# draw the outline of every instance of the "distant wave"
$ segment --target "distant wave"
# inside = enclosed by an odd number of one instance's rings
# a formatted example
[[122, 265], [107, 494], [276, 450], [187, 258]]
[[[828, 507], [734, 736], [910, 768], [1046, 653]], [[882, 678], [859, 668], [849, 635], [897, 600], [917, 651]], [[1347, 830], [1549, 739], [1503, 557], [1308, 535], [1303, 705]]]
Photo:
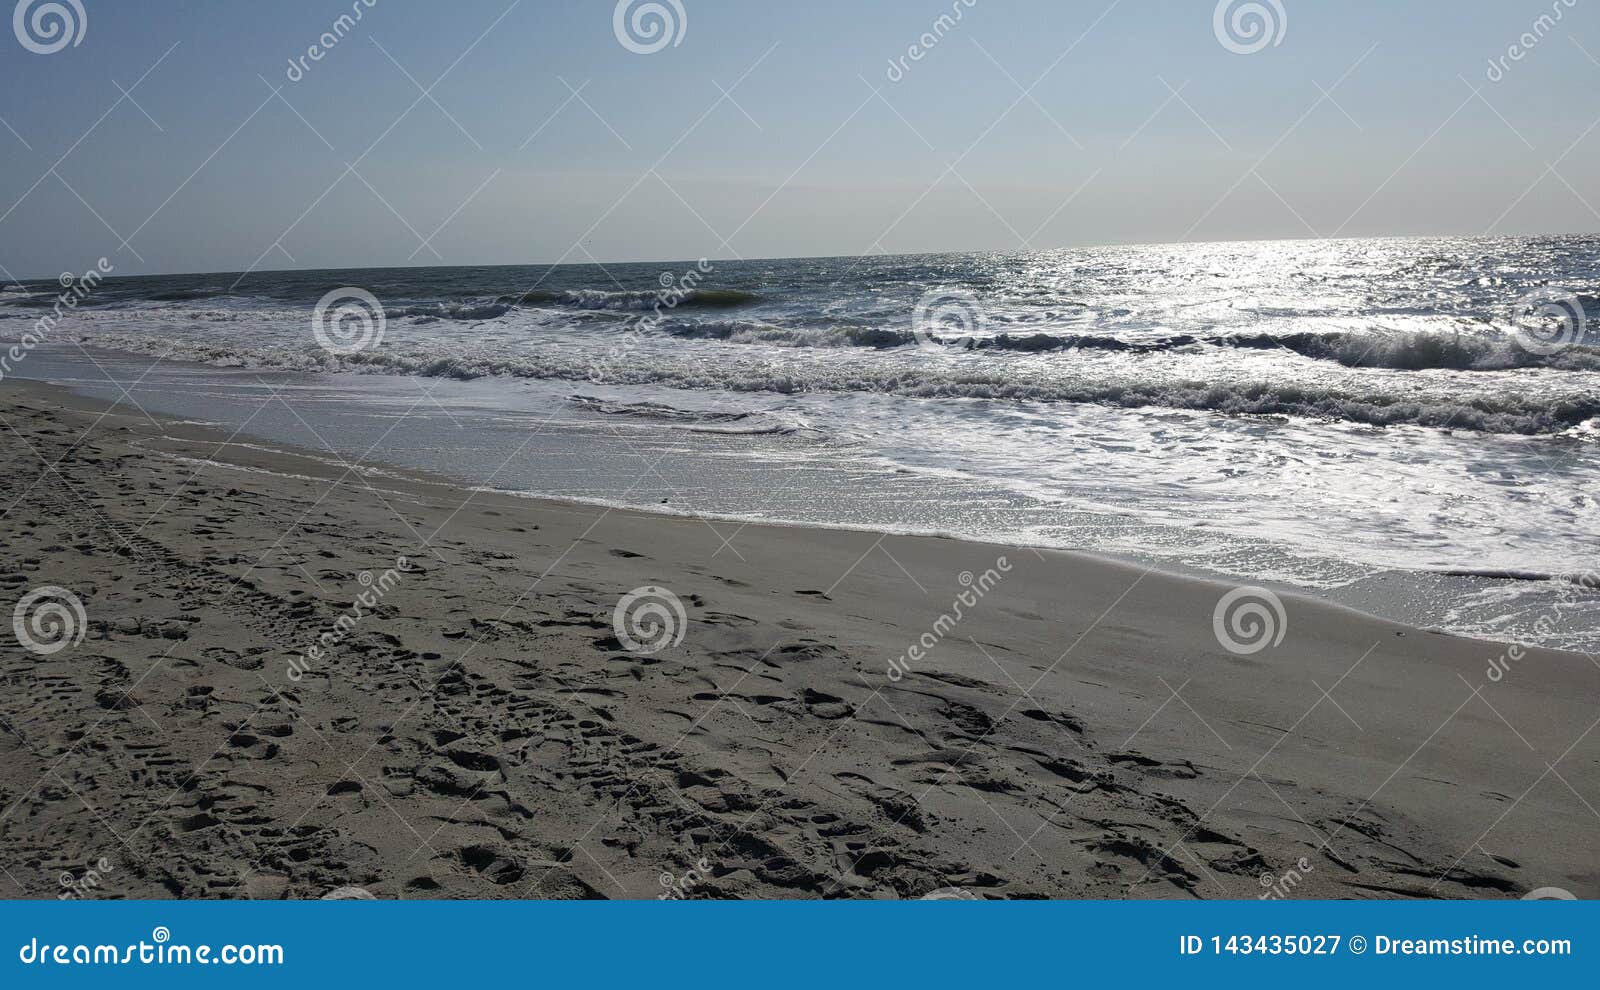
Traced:
[[495, 319], [507, 313], [511, 308], [509, 304], [498, 302], [493, 303], [473, 302], [438, 302], [401, 307], [388, 314], [392, 316], [471, 321]]
[[[1530, 366], [1579, 371], [1600, 370], [1600, 348], [1580, 344], [1548, 356], [1522, 349], [1508, 336], [1461, 335], [1421, 332], [1330, 332], [1232, 334], [1212, 337], [1189, 334], [1130, 340], [1106, 334], [1060, 334], [1056, 333], [1006, 334], [978, 338], [922, 337], [924, 341], [954, 350], [1036, 353], [1081, 350], [1133, 353], [1155, 353], [1209, 345], [1260, 350], [1283, 349], [1311, 359], [1334, 361], [1347, 367], [1423, 370], [1435, 369], [1496, 371]], [[918, 343], [918, 336], [908, 331], [871, 327], [793, 328], [751, 321], [675, 321], [664, 324], [662, 330], [674, 337], [784, 346], [893, 348]]]
[[620, 290], [616, 291], [592, 289], [564, 290], [536, 290], [513, 296], [501, 296], [499, 301], [536, 305], [556, 305], [580, 309], [631, 311], [651, 310], [660, 304], [663, 308], [694, 307], [711, 308], [740, 306], [757, 301], [759, 297], [751, 293], [725, 289], [691, 288], [679, 295], [675, 306], [663, 302], [670, 290]]
[[[1330, 361], [1346, 367], [1414, 371], [1500, 371], [1523, 368], [1545, 368], [1563, 371], [1600, 371], [1600, 339], [1592, 329], [1588, 339], [1551, 354], [1539, 354], [1519, 346], [1511, 336], [1481, 324], [1475, 332], [1368, 330], [1297, 330], [1274, 332], [1226, 332], [1226, 328], [1185, 332], [1122, 334], [1110, 330], [1010, 332], [989, 336], [916, 335], [904, 327], [874, 325], [859, 316], [836, 320], [814, 312], [806, 317], [738, 318], [697, 318], [689, 312], [673, 315], [678, 310], [735, 309], [768, 300], [742, 290], [696, 287], [684, 291], [672, 307], [665, 304], [664, 290], [542, 289], [511, 295], [402, 300], [388, 305], [389, 317], [420, 321], [474, 322], [500, 319], [520, 307], [577, 311], [571, 317], [650, 312], [661, 306], [664, 317], [657, 332], [686, 341], [701, 340], [795, 348], [865, 348], [885, 350], [922, 344], [957, 351], [1024, 354], [1082, 351], [1146, 354], [1212, 347], [1268, 351], [1279, 349], [1316, 361]], [[286, 299], [230, 292], [218, 286], [180, 288], [156, 287], [129, 294], [114, 288], [79, 302], [79, 309], [100, 310], [144, 303], [171, 303], [187, 319], [238, 320], [243, 313], [258, 313], [261, 302], [282, 309]], [[58, 296], [37, 286], [8, 284], [0, 305], [22, 310], [51, 308]], [[206, 311], [185, 304], [217, 302]], [[1593, 296], [1582, 296], [1589, 309]]]
[[[56, 305], [60, 300], [60, 290], [59, 286], [55, 292], [40, 292], [6, 298], [5, 303], [18, 308], [39, 309], [48, 309]], [[79, 309], [103, 304], [103, 301], [90, 297], [76, 301]]]
[[308, 371], [340, 371], [470, 379], [497, 376], [600, 382], [615, 385], [649, 384], [695, 390], [763, 391], [783, 394], [873, 392], [923, 398], [955, 398], [1082, 403], [1128, 408], [1152, 407], [1247, 415], [1303, 417], [1376, 426], [1409, 425], [1522, 435], [1567, 435], [1590, 440], [1600, 434], [1600, 396], [1546, 398], [1513, 392], [1426, 398], [1386, 391], [1381, 379], [1355, 389], [1289, 381], [1212, 382], [1118, 377], [1100, 381], [1020, 379], [1003, 369], [944, 367], [942, 362], [842, 369], [775, 366], [768, 362], [664, 360], [648, 354], [631, 361], [586, 360], [574, 353], [540, 352], [523, 354], [465, 353], [449, 355], [385, 348], [339, 357], [317, 349], [243, 349], [187, 341], [174, 348], [173, 341], [112, 333], [83, 339], [85, 343], [224, 366], [285, 368]]
[[[516, 294], [441, 294], [434, 298], [420, 286], [377, 294], [395, 316], [436, 316], [447, 319], [493, 318], [476, 314], [498, 306], [497, 317], [516, 305], [549, 306], [587, 310], [648, 311], [660, 305], [665, 309], [686, 308], [732, 308], [759, 301], [757, 294], [736, 290], [699, 287], [686, 289], [606, 290], [599, 289], [537, 290]], [[103, 287], [81, 305], [200, 302], [223, 298], [281, 306], [299, 300], [299, 290], [259, 294], [216, 287], [194, 287], [182, 288], [131, 286], [113, 282]], [[49, 282], [34, 285], [6, 284], [0, 305], [43, 306], [54, 300], [59, 288]], [[318, 296], [308, 296], [304, 300], [308, 307]]]
[[733, 342], [799, 347], [862, 347], [884, 349], [913, 345], [920, 341], [956, 350], [985, 350], [1033, 352], [1079, 349], [1136, 352], [1148, 352], [1168, 350], [1201, 342], [1202, 338], [1185, 335], [1149, 342], [1127, 341], [1104, 334], [1006, 334], [982, 338], [944, 338], [934, 335], [919, 336], [911, 331], [872, 326], [790, 327], [755, 321], [683, 321], [665, 321], [661, 330], [672, 336], [687, 339], [713, 339]]
[[666, 321], [660, 326], [661, 331], [671, 336], [686, 339], [706, 339], [780, 346], [808, 347], [851, 346], [886, 348], [902, 346], [914, 342], [915, 336], [909, 332], [873, 327], [795, 328], [748, 320], [712, 320], [708, 321]]
[[184, 289], [154, 292], [138, 297], [146, 301], [165, 302], [172, 302], [195, 301], [209, 299], [227, 295], [226, 290], [218, 289]]

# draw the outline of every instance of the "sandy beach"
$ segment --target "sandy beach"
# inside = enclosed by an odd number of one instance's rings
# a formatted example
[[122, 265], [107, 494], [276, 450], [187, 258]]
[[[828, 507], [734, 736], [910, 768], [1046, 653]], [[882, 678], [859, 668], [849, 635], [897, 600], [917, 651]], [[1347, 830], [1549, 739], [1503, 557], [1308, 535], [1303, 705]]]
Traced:
[[[1600, 777], [1600, 664], [1583, 654], [1526, 650], [1419, 630], [1284, 592], [1281, 640], [1249, 655], [1225, 650], [1213, 628], [1214, 609], [1231, 587], [1084, 555], [854, 531], [721, 523], [470, 491], [438, 478], [255, 442], [9, 380], [1, 386], [6, 608], [39, 586], [66, 588], [83, 604], [82, 640], [45, 656], [4, 637], [0, 780], [0, 897], [56, 898], [63, 873], [97, 872], [96, 897], [319, 898], [354, 887], [380, 898], [927, 897], [1033, 898], [1516, 897], [1547, 886], [1596, 897]], [[685, 611], [661, 650], [629, 649], [613, 619], [620, 601], [639, 588], [667, 589]]]

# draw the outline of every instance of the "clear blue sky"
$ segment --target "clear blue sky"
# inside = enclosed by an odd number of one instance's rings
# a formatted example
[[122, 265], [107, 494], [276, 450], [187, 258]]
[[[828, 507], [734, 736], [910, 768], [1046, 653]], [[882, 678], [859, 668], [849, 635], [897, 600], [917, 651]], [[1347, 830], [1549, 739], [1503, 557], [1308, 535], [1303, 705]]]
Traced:
[[[1376, 234], [1579, 232], [1599, 227], [1600, 145], [1600, 0], [1280, 0], [1287, 15], [1281, 42], [1253, 54], [1230, 53], [1213, 33], [1213, 0], [935, 0], [681, 1], [687, 15], [680, 44], [646, 56], [627, 51], [613, 33], [614, 1], [381, 0], [296, 83], [287, 67], [351, 8], [351, 0], [136, 3], [82, 0], [87, 24], [81, 45], [38, 55], [0, 31], [0, 241], [0, 265], [19, 278], [82, 269], [104, 254], [121, 273], [266, 268], [748, 257], [1057, 247], [1084, 244]], [[888, 65], [956, 5], [963, 16], [898, 83], [887, 79]], [[1492, 83], [1488, 63], [1534, 30], [1538, 43]], [[411, 103], [448, 69], [429, 100]], [[1555, 8], [1561, 21], [1534, 26]]]

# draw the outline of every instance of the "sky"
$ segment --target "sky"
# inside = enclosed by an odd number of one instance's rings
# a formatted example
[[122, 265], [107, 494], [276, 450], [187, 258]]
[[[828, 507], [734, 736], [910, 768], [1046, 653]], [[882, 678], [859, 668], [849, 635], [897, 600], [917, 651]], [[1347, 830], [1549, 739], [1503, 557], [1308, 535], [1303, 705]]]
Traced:
[[[302, 0], [138, 3], [79, 0], [81, 37], [30, 33], [30, 18], [50, 0], [16, 0], [12, 31], [0, 39], [0, 276], [49, 277], [108, 259], [118, 274], [434, 264], [459, 265], [1030, 250], [1102, 244], [1377, 235], [1578, 233], [1600, 228], [1600, 0], [921, 0], [770, 2], [741, 0]], [[652, 6], [674, 24], [668, 35], [630, 33], [631, 15]], [[1233, 9], [1254, 7], [1272, 26], [1254, 38], [1229, 29]], [[353, 7], [362, 14], [313, 59], [306, 53]]]

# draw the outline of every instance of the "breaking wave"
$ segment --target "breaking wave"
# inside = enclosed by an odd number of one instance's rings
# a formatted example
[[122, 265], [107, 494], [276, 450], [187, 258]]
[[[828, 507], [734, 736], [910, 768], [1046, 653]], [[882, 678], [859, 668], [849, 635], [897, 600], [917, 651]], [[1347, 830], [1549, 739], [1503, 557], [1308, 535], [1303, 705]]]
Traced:
[[869, 392], [910, 397], [1080, 403], [1127, 408], [1152, 407], [1239, 415], [1297, 417], [1378, 426], [1408, 425], [1503, 434], [1594, 436], [1600, 423], [1600, 394], [1548, 397], [1507, 392], [1424, 396], [1385, 388], [1383, 380], [1357, 382], [1358, 387], [1265, 379], [1212, 382], [1142, 375], [1138, 367], [1100, 377], [1021, 378], [1006, 369], [940, 362], [909, 362], [892, 365], [778, 365], [766, 360], [665, 359], [657, 353], [617, 361], [575, 349], [510, 354], [486, 349], [443, 355], [416, 348], [389, 347], [339, 356], [312, 347], [244, 349], [186, 341], [175, 349], [171, 340], [111, 333], [85, 339], [85, 343], [230, 367], [271, 367], [307, 371], [395, 374], [468, 380], [494, 376], [595, 382], [611, 385], [660, 385], [684, 389], [788, 394]]
[[1565, 370], [1600, 370], [1600, 349], [1579, 344], [1554, 354], [1539, 354], [1521, 347], [1511, 336], [1449, 335], [1437, 333], [1345, 333], [1341, 332], [1223, 337], [1222, 342], [1233, 346], [1264, 348], [1280, 346], [1310, 358], [1335, 361], [1347, 367], [1410, 370], [1436, 369], [1493, 371], [1527, 367], [1547, 367]]
[[1260, 350], [1283, 349], [1311, 359], [1334, 361], [1346, 367], [1409, 370], [1498, 371], [1532, 366], [1575, 371], [1600, 370], [1600, 347], [1578, 344], [1551, 355], [1525, 350], [1510, 336], [1498, 334], [1455, 335], [1427, 332], [1307, 332], [1212, 335], [1177, 334], [1149, 339], [1126, 339], [1106, 334], [1005, 333], [989, 337], [943, 337], [881, 327], [787, 327], [754, 321], [672, 321], [661, 328], [673, 337], [797, 347], [847, 347], [894, 348], [926, 341], [951, 350], [1032, 353], [1085, 350], [1138, 354], [1164, 352], [1210, 346]]
[[492, 303], [457, 302], [451, 303], [437, 302], [403, 307], [392, 312], [388, 315], [403, 317], [413, 317], [421, 319], [442, 320], [474, 321], [495, 319], [504, 315], [511, 309], [510, 305], [498, 302]]

